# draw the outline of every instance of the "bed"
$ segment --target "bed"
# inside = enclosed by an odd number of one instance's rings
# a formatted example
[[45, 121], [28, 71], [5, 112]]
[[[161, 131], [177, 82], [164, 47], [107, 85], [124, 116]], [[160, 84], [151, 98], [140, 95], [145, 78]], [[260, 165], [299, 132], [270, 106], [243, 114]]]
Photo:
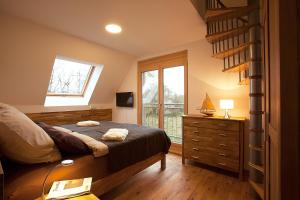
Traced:
[[[47, 192], [54, 180], [71, 179], [87, 177], [93, 177], [92, 192], [96, 195], [100, 195], [105, 193], [125, 181], [132, 176], [159, 161], [161, 162], [161, 169], [164, 170], [166, 166], [166, 162], [165, 157], [168, 152], [170, 145], [170, 140], [163, 130], [159, 129], [152, 129], [132, 124], [123, 124], [111, 122], [111, 109], [97, 110], [51, 113], [27, 114], [31, 119], [37, 122], [42, 121], [54, 125], [59, 125], [63, 127], [89, 136], [98, 139], [110, 128], [125, 128], [130, 131], [124, 142], [103, 142], [109, 147], [109, 154], [96, 158], [90, 154], [80, 156], [70, 155], [66, 157], [74, 160], [75, 164], [71, 166], [58, 168], [50, 178], [46, 187]], [[40, 196], [42, 189], [42, 183], [47, 172], [58, 163], [42, 164], [19, 164], [5, 159], [1, 159], [3, 171], [0, 177], [4, 178], [4, 184], [2, 184], [2, 191], [4, 186], [4, 199], [20, 199], [25, 200], [30, 199], [34, 199]], [[77, 127], [74, 123], [78, 121], [88, 119], [96, 120], [100, 121], [100, 126], [94, 127]], [[0, 165], [0, 175], [2, 169]]]

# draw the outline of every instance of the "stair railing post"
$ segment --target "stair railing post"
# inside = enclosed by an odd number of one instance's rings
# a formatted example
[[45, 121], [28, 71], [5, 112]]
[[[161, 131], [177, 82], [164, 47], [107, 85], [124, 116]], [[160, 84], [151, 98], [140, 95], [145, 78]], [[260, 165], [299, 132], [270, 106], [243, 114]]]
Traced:
[[[262, 75], [262, 61], [261, 63], [262, 52], [260, 44], [256, 41], [260, 41], [261, 34], [261, 30], [259, 25], [260, 21], [260, 16], [258, 8], [249, 14], [248, 22], [250, 26], [249, 33], [249, 40], [250, 44], [249, 53], [250, 64], [249, 68], [250, 88], [250, 107], [249, 140], [249, 144], [256, 147], [262, 147], [264, 143], [263, 136], [264, 132], [263, 127], [263, 107], [262, 102], [263, 102]], [[262, 166], [264, 165], [264, 157], [262, 152], [251, 149], [249, 149], [249, 162], [255, 165]], [[256, 169], [250, 166], [249, 175], [249, 180], [257, 183], [264, 184], [264, 175]], [[255, 5], [259, 6], [259, 0], [250, 0], [247, 2], [251, 5]], [[258, 199], [258, 196], [256, 194], [251, 197], [254, 199]]]

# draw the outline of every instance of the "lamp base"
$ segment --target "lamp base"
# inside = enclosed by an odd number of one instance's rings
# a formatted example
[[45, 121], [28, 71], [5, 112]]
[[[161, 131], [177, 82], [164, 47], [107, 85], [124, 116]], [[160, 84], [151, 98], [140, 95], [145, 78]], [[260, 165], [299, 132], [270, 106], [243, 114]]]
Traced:
[[229, 112], [226, 108], [224, 118], [226, 119], [230, 119], [230, 117]]

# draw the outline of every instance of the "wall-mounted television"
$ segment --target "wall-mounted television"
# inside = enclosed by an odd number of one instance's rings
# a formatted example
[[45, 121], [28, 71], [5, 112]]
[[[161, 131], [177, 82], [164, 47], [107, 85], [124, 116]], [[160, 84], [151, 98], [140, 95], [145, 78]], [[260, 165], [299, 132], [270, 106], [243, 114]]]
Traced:
[[120, 92], [116, 93], [116, 106], [119, 107], [133, 107], [134, 103], [134, 101], [133, 92]]

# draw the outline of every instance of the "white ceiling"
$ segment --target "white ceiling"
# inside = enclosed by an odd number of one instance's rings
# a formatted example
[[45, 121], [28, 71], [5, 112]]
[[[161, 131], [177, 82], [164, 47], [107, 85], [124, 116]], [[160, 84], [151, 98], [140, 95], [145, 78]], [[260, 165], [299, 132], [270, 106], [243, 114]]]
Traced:
[[[185, 44], [204, 38], [206, 26], [192, 5], [190, 0], [0, 0], [0, 10], [16, 16], [28, 19], [32, 21], [81, 38], [137, 56], [142, 56]], [[123, 29], [122, 33], [118, 35], [113, 35], [106, 32], [104, 26], [109, 23], [116, 23], [121, 25]]]

